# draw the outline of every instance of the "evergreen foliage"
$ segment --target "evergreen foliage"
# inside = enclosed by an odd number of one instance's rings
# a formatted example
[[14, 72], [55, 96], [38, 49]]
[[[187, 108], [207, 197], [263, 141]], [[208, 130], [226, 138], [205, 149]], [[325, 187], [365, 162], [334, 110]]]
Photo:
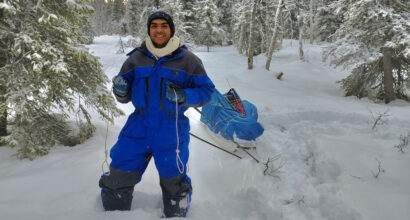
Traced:
[[349, 0], [339, 1], [340, 7], [335, 10], [342, 10], [343, 5], [348, 5], [348, 9], [345, 13], [343, 23], [333, 36], [336, 42], [324, 52], [325, 58], [330, 58], [333, 65], [340, 66], [351, 69], [351, 75], [341, 81], [342, 85], [347, 95], [353, 95], [359, 97], [368, 97], [375, 100], [384, 100], [386, 95], [386, 90], [383, 61], [383, 56], [382, 49], [387, 48], [393, 51], [391, 59], [393, 60], [392, 64], [394, 95], [397, 98], [407, 99], [405, 92], [408, 88], [410, 63], [410, 21], [410, 2], [398, 0], [393, 1], [387, 0], [372, 0], [360, 1], [350, 4], [346, 4]]
[[149, 15], [154, 12], [158, 10], [155, 6], [153, 2], [154, 1], [146, 0], [128, 0], [127, 3], [127, 15], [126, 15], [128, 30], [131, 35], [135, 37], [139, 37], [143, 39], [148, 35], [147, 32], [147, 20]]
[[[1, 23], [0, 28], [0, 48], [7, 52], [0, 55], [0, 84], [4, 92], [0, 94], [0, 107], [1, 111], [7, 110], [11, 133], [8, 139], [10, 144], [18, 146], [18, 157], [32, 159], [40, 155], [45, 155], [56, 142], [72, 142], [68, 145], [81, 143], [93, 133], [94, 129], [88, 112], [90, 108], [98, 112], [100, 116], [106, 120], [113, 122], [113, 118], [123, 113], [115, 107], [115, 103], [110, 93], [106, 88], [107, 78], [102, 72], [101, 65], [96, 58], [90, 55], [86, 48], [82, 45], [87, 39], [82, 36], [82, 29], [88, 21], [89, 16], [93, 11], [86, 0], [74, 0], [70, 1], [62, 0], [24, 1], [14, 0], [9, 2], [6, 7], [0, 6]], [[73, 119], [75, 113], [78, 124], [77, 131], [70, 131], [69, 121]]]
[[113, 20], [117, 22], [121, 21], [125, 14], [125, 9], [124, 0], [113, 0], [112, 14]]
[[194, 43], [194, 32], [198, 26], [192, 10], [193, 6], [194, 8], [195, 1], [183, 0], [165, 0], [162, 8], [161, 9], [167, 12], [172, 15], [175, 26], [175, 35], [178, 36], [183, 43]]
[[315, 16], [314, 28], [315, 32], [315, 38], [319, 41], [325, 41], [330, 42], [332, 41], [331, 37], [341, 25], [343, 21], [343, 16], [347, 9], [347, 5], [340, 5], [340, 2], [332, 0], [334, 1], [324, 1], [324, 4], [319, 7]]
[[195, 35], [195, 41], [197, 44], [207, 46], [208, 51], [211, 46], [218, 45], [222, 45], [222, 40], [224, 33], [221, 27], [221, 16], [222, 16], [215, 3], [214, 0], [198, 0], [193, 10], [194, 10], [195, 14], [199, 20], [197, 29]]

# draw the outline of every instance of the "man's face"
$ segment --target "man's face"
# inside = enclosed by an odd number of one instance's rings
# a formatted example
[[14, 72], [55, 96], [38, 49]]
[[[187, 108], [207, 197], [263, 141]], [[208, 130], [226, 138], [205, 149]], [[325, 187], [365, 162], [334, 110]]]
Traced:
[[155, 19], [151, 21], [149, 34], [150, 32], [150, 37], [156, 48], [161, 48], [165, 47], [169, 40], [171, 36], [171, 30], [169, 25], [165, 19]]

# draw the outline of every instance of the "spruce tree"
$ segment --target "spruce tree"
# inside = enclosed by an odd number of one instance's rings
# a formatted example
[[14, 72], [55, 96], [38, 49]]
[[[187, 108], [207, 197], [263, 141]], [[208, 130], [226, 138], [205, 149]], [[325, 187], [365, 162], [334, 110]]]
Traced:
[[137, 13], [139, 8], [139, 0], [128, 0], [127, 3], [127, 12], [126, 12], [128, 27], [128, 32], [133, 36], [137, 36], [141, 27], [139, 26], [140, 24], [140, 15]]
[[215, 0], [198, 0], [194, 8], [195, 13], [200, 22], [198, 22], [198, 27], [195, 34], [195, 40], [197, 44], [207, 46], [208, 53], [211, 46], [217, 45], [222, 43], [222, 39], [224, 34], [223, 30], [221, 27], [221, 15], [214, 1]]
[[120, 22], [123, 17], [124, 17], [125, 13], [125, 8], [124, 1], [122, 0], [113, 0], [113, 5], [112, 12], [113, 20], [117, 22]]
[[144, 40], [147, 35], [147, 23], [146, 23], [149, 15], [154, 12], [158, 10], [151, 0], [128, 0], [127, 3], [127, 13], [126, 11], [127, 24], [129, 33], [135, 37], [139, 37]]
[[193, 2], [185, 0], [165, 0], [162, 5], [165, 5], [162, 9], [170, 14], [173, 18], [175, 26], [175, 35], [178, 36], [183, 43], [193, 43], [194, 39], [193, 38], [193, 32], [197, 26], [193, 16], [192, 7], [193, 9]]
[[335, 40], [334, 44], [326, 50], [324, 54], [325, 58], [331, 58], [331, 64], [348, 67], [351, 73], [349, 76], [341, 81], [344, 90], [347, 96], [368, 97], [375, 100], [383, 100], [387, 103], [395, 98], [408, 99], [405, 92], [408, 88], [410, 63], [410, 23], [408, 22], [410, 17], [410, 2], [402, 0], [364, 0], [349, 4], [349, 0], [341, 0], [340, 5], [348, 5], [348, 9], [344, 15], [344, 19], [343, 23], [333, 36]]
[[19, 146], [17, 157], [33, 159], [37, 156], [47, 154], [50, 148], [58, 142], [68, 145], [74, 145], [83, 142], [90, 137], [95, 129], [91, 121], [90, 110], [96, 111], [103, 119], [113, 122], [114, 117], [119, 116], [122, 112], [115, 107], [114, 99], [106, 87], [108, 79], [102, 72], [101, 65], [95, 57], [91, 56], [83, 44], [85, 40], [81, 34], [83, 26], [88, 22], [88, 18], [92, 10], [87, 1], [83, 0], [69, 1], [62, 0], [24, 1], [9, 1], [9, 7], [0, 7], [1, 24], [0, 29], [0, 41], [2, 52], [0, 60], [0, 78], [4, 93], [0, 93], [1, 107], [2, 112], [7, 107], [8, 118], [11, 123], [10, 129], [9, 144]]
[[341, 25], [343, 22], [343, 16], [346, 11], [349, 4], [345, 5], [346, 1], [341, 4], [341, 2], [333, 0], [324, 0], [318, 7], [317, 11], [315, 15], [314, 22], [315, 38], [319, 41], [324, 41], [331, 42], [332, 38], [331, 37]]

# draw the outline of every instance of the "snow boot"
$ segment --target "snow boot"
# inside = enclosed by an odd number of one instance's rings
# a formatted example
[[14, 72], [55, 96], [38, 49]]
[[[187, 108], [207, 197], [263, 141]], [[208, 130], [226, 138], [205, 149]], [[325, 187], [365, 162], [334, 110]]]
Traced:
[[162, 189], [164, 209], [162, 217], [168, 218], [173, 217], [185, 217], [189, 209], [191, 198], [192, 192], [192, 188], [189, 177], [181, 175], [173, 178], [160, 178], [160, 184]]
[[101, 193], [101, 197], [104, 209], [107, 211], [118, 210], [130, 210], [133, 197], [134, 186], [135, 186], [139, 179], [139, 175], [137, 172], [125, 171], [120, 170], [110, 167], [110, 175], [103, 174], [99, 182], [99, 186], [102, 188]]

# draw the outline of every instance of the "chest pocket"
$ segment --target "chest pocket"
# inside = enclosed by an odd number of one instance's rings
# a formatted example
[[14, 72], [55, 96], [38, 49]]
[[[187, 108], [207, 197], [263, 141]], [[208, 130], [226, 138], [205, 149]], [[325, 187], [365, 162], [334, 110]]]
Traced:
[[149, 107], [149, 91], [150, 71], [149, 71], [142, 69], [135, 69], [134, 72], [134, 77], [132, 85], [132, 102], [135, 108], [138, 109], [145, 108]]
[[160, 77], [159, 84], [160, 82], [160, 107], [163, 111], [164, 109], [171, 110], [175, 110], [175, 103], [169, 101], [166, 97], [166, 91], [167, 87], [166, 86], [168, 82], [170, 82], [178, 86], [183, 89], [188, 88], [188, 83], [189, 85], [188, 79], [186, 79], [186, 74], [181, 71], [173, 70], [169, 70], [167, 71], [161, 72]]

